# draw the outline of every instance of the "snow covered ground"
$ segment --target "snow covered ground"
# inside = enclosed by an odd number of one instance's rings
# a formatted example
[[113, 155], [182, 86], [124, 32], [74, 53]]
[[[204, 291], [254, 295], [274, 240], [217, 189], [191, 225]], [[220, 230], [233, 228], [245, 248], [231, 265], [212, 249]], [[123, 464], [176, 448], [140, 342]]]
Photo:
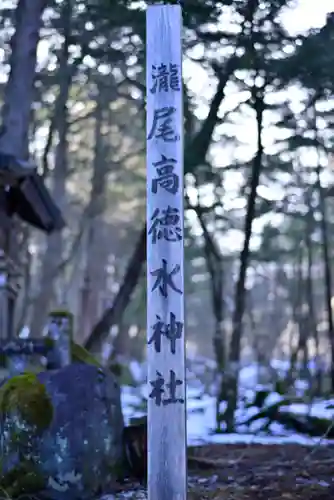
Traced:
[[[288, 431], [282, 426], [276, 423], [272, 423], [268, 433], [256, 433], [263, 422], [259, 421], [254, 422], [250, 427], [239, 425], [237, 434], [214, 434], [215, 422], [215, 406], [214, 387], [212, 375], [214, 366], [209, 360], [197, 360], [195, 364], [191, 363], [187, 375], [187, 433], [189, 445], [198, 445], [211, 443], [248, 444], [299, 444], [318, 447], [317, 446], [334, 443], [321, 438], [312, 438]], [[146, 414], [145, 399], [147, 395], [146, 376], [146, 366], [133, 362], [128, 365], [134, 382], [133, 386], [122, 386], [122, 404], [126, 423], [129, 423], [131, 418], [141, 417]], [[237, 421], [241, 422], [256, 413], [259, 409], [249, 404], [254, 398], [255, 391], [263, 387], [258, 384], [258, 368], [255, 364], [242, 368], [240, 375], [240, 383], [239, 392], [241, 396], [236, 416]], [[291, 405], [287, 408], [298, 414], [309, 414], [320, 417], [334, 418], [334, 401], [316, 401], [312, 406], [300, 403]], [[123, 500], [127, 499], [140, 500], [147, 500], [147, 494], [144, 488], [114, 495], [108, 495], [98, 500]], [[282, 400], [282, 396], [270, 390], [265, 400], [265, 405], [271, 405]], [[277, 362], [272, 364], [277, 373], [283, 374], [289, 366]], [[305, 383], [299, 381], [297, 393], [305, 389]]]
[[[257, 376], [258, 370], [255, 364], [241, 369], [240, 380], [240, 390], [241, 400], [236, 415], [236, 420], [241, 423], [237, 426], [238, 434], [214, 434], [215, 422], [215, 396], [209, 394], [210, 390], [206, 391], [199, 379], [205, 371], [205, 365], [210, 369], [205, 362], [197, 365], [197, 373], [192, 372], [188, 377], [187, 400], [187, 426], [188, 444], [193, 445], [205, 443], [277, 443], [296, 443], [308, 445], [313, 445], [320, 441], [324, 444], [330, 442], [323, 439], [312, 438], [287, 431], [283, 426], [275, 422], [270, 425], [269, 433], [258, 433], [264, 422], [259, 420], [247, 427], [240, 424], [259, 410], [253, 406], [247, 405], [254, 395], [254, 389], [259, 387], [257, 383]], [[146, 389], [145, 380], [146, 368], [136, 363], [130, 363], [130, 370], [138, 386], [134, 387], [127, 386], [122, 389], [122, 402], [125, 419], [127, 424], [131, 418], [140, 417], [146, 413], [145, 403]], [[282, 409], [292, 411], [296, 414], [308, 414], [319, 417], [334, 418], [334, 400], [315, 402], [311, 405], [299, 403], [290, 405]], [[265, 401], [265, 407], [281, 400], [283, 396], [271, 391]], [[284, 371], [285, 366], [278, 366], [280, 367]]]

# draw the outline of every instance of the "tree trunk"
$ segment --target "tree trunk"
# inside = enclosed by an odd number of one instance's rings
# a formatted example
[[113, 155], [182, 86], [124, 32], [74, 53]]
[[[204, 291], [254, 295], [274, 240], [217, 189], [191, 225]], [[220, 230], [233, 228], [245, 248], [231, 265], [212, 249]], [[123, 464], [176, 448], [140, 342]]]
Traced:
[[105, 285], [105, 267], [107, 260], [108, 250], [103, 243], [104, 237], [103, 231], [104, 225], [101, 219], [106, 207], [105, 194], [107, 182], [108, 164], [105, 159], [106, 157], [106, 148], [104, 139], [102, 133], [102, 129], [105, 118], [103, 111], [105, 108], [105, 103], [108, 97], [98, 87], [97, 92], [95, 115], [95, 145], [93, 173], [91, 183], [91, 190], [88, 214], [88, 225], [86, 229], [88, 236], [86, 250], [86, 267], [84, 273], [84, 293], [85, 304], [80, 313], [78, 339], [83, 340], [87, 337], [97, 319], [100, 297]]
[[297, 344], [294, 348], [293, 342], [293, 338], [291, 339], [290, 348], [290, 356], [289, 369], [285, 378], [285, 385], [288, 389], [295, 380], [296, 365], [298, 360], [298, 356], [302, 344], [301, 337], [303, 333], [302, 328], [301, 316], [302, 312], [303, 292], [304, 291], [302, 269], [304, 250], [302, 246], [299, 246], [293, 275], [293, 288], [289, 295], [292, 309], [292, 318], [297, 334]]
[[[146, 260], [146, 223], [141, 231], [133, 254], [131, 258], [121, 286], [114, 300], [112, 307], [106, 310], [101, 318], [93, 328], [88, 338], [85, 343], [86, 348], [95, 352], [99, 351], [103, 342], [108, 336], [110, 328], [114, 325], [120, 323], [141, 275], [142, 269]], [[185, 150], [185, 172], [189, 172], [194, 171], [197, 166], [204, 162], [211, 143], [212, 135], [218, 121], [218, 117], [219, 109], [224, 97], [226, 86], [235, 69], [238, 59], [234, 54], [229, 60], [219, 82], [216, 93], [212, 100], [209, 112], [199, 131]]]
[[299, 355], [301, 359], [301, 363], [298, 367], [298, 373], [301, 378], [307, 378], [308, 374], [308, 348], [307, 343], [309, 335], [307, 316], [307, 312], [305, 312], [304, 306], [307, 300], [306, 293], [306, 280], [304, 275], [305, 247], [303, 243], [302, 243], [300, 251], [300, 258], [298, 270], [298, 274], [299, 292], [297, 296], [298, 303], [297, 324], [298, 322], [299, 338], [298, 345], [296, 351], [296, 360], [299, 361]]
[[[14, 156], [22, 160], [28, 159], [29, 153], [28, 141], [32, 102], [33, 102], [36, 61], [42, 14], [46, 5], [46, 0], [37, 0], [33, 2], [29, 0], [19, 0], [15, 12], [15, 31], [11, 41], [10, 71], [4, 94], [2, 112], [2, 122], [0, 130], [0, 153]], [[0, 329], [5, 331], [4, 336], [13, 335], [14, 331], [16, 296], [8, 296], [7, 290], [3, 290], [0, 298], [2, 314]], [[0, 227], [0, 246], [12, 259], [12, 243], [17, 242], [21, 226], [20, 222], [12, 218], [9, 228]], [[5, 202], [4, 187], [0, 187], [0, 205]], [[24, 249], [20, 247], [20, 253], [24, 254]], [[0, 331], [0, 337], [4, 333]]]
[[15, 32], [11, 41], [10, 73], [4, 94], [4, 103], [2, 111], [2, 123], [0, 133], [0, 152], [27, 159], [29, 150], [28, 145], [28, 134], [31, 115], [31, 107], [33, 100], [37, 47], [39, 40], [39, 34], [42, 14], [46, 5], [46, 0], [19, 0], [18, 4], [15, 11]]
[[[224, 313], [223, 308], [223, 263], [221, 254], [209, 232], [199, 208], [196, 212], [202, 228], [204, 241], [204, 252], [208, 271], [210, 275], [211, 283], [211, 295], [212, 307], [215, 320], [215, 329], [213, 337], [213, 345], [216, 361], [216, 371], [219, 380], [223, 373], [226, 361], [226, 356], [225, 341], [223, 329], [223, 317]], [[216, 402], [216, 419], [217, 429], [219, 426], [219, 418], [220, 398], [218, 394]]]
[[[55, 167], [54, 172], [52, 194], [59, 207], [63, 210], [66, 199], [66, 181], [68, 173], [68, 143], [67, 139], [68, 129], [68, 116], [67, 103], [73, 75], [70, 67], [68, 63], [71, 28], [72, 0], [67, 0], [64, 4], [61, 15], [64, 32], [64, 42], [59, 61], [59, 70], [58, 74], [59, 86], [59, 94], [57, 98], [58, 103], [56, 107], [57, 115], [55, 118], [55, 124], [58, 134], [58, 142], [55, 154]], [[62, 232], [55, 232], [48, 237], [46, 250], [42, 260], [40, 284], [39, 293], [34, 302], [32, 310], [32, 318], [30, 328], [32, 335], [37, 337], [41, 335], [42, 331], [51, 302], [54, 298], [55, 288], [55, 279], [57, 275], [57, 270], [62, 257]]]
[[[316, 172], [317, 178], [316, 183], [319, 199], [319, 208], [321, 217], [320, 220], [320, 225], [322, 241], [323, 261], [325, 284], [325, 305], [327, 314], [328, 330], [328, 339], [331, 351], [331, 391], [334, 392], [334, 324], [332, 310], [332, 278], [330, 262], [329, 239], [327, 220], [327, 210], [325, 193], [321, 181], [321, 165], [319, 157]], [[314, 128], [314, 137], [316, 142], [318, 137], [316, 103], [313, 110]]]
[[322, 239], [323, 263], [325, 282], [325, 304], [327, 316], [328, 328], [328, 336], [331, 352], [331, 389], [334, 393], [334, 326], [331, 301], [332, 297], [332, 278], [330, 266], [328, 229], [327, 227], [326, 210], [326, 203], [320, 177], [321, 169], [320, 164], [317, 169], [317, 185], [319, 196], [319, 201], [321, 217], [320, 224]]
[[319, 346], [319, 337], [317, 319], [314, 302], [313, 279], [312, 273], [314, 264], [313, 253], [312, 236], [314, 229], [314, 216], [311, 196], [307, 196], [306, 203], [309, 208], [306, 220], [306, 235], [305, 240], [307, 252], [307, 265], [306, 288], [309, 323], [311, 332], [314, 339], [316, 351], [315, 378], [315, 382], [313, 385], [312, 392], [316, 395], [320, 395], [322, 386], [322, 371], [320, 366], [318, 366]]
[[131, 299], [133, 293], [139, 280], [146, 257], [146, 223], [141, 232], [134, 251], [126, 271], [123, 282], [114, 300], [112, 307], [104, 312], [103, 316], [94, 327], [89, 337], [85, 342], [85, 348], [93, 352], [99, 351], [100, 343], [109, 333], [111, 326], [121, 323], [124, 312]]
[[[253, 20], [255, 12], [258, 6], [258, 0], [248, 0], [244, 9], [244, 21], [236, 47], [234, 54], [229, 58], [224, 68], [219, 68], [216, 75], [219, 79], [216, 92], [211, 102], [210, 110], [199, 131], [185, 147], [185, 173], [194, 171], [197, 166], [204, 162], [211, 143], [213, 133], [219, 120], [218, 116], [220, 107], [225, 95], [226, 86], [238, 65], [239, 57], [237, 54], [237, 48], [244, 42], [244, 29]], [[121, 321], [122, 317], [129, 302], [140, 277], [142, 268], [146, 259], [146, 224], [142, 230], [121, 287], [115, 299], [113, 306], [104, 313], [102, 317], [94, 327], [90, 335], [85, 344], [87, 348], [96, 351], [101, 348], [101, 344], [106, 338], [111, 327]], [[138, 261], [134, 261], [136, 256], [142, 259]], [[130, 274], [133, 270], [134, 274]]]
[[250, 243], [252, 232], [252, 227], [255, 216], [257, 191], [259, 183], [262, 166], [263, 153], [262, 134], [264, 106], [264, 99], [263, 90], [255, 89], [254, 96], [254, 108], [256, 113], [257, 127], [257, 151], [253, 161], [250, 185], [250, 191], [248, 199], [244, 230], [244, 244], [240, 256], [240, 269], [235, 291], [235, 307], [232, 320], [232, 333], [229, 354], [229, 365], [224, 375], [222, 392], [223, 398], [227, 403], [227, 407], [224, 416], [227, 432], [233, 432], [234, 428], [234, 415], [237, 404], [240, 352], [244, 311], [245, 313], [246, 295], [245, 283], [250, 254]]

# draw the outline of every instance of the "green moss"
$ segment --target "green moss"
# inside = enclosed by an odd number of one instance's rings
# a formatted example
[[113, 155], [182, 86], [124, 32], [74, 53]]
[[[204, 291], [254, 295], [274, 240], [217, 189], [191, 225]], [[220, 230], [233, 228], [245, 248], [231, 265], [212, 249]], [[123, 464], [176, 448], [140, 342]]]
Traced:
[[[102, 369], [102, 366], [95, 357], [91, 354], [83, 347], [71, 340], [70, 344], [71, 348], [71, 358], [72, 362], [76, 362], [90, 364]], [[45, 337], [44, 341], [46, 346], [50, 349], [52, 349], [54, 345], [54, 340], [49, 337]]]
[[81, 346], [73, 341], [71, 341], [71, 358], [73, 362], [79, 362], [93, 365], [97, 367], [102, 369], [101, 365], [94, 356], [87, 351], [83, 346]]
[[[10, 378], [0, 389], [0, 418], [8, 420], [9, 424], [8, 449], [17, 450], [21, 459], [18, 465], [5, 474], [3, 474], [0, 466], [0, 490], [10, 498], [15, 498], [20, 495], [38, 492], [45, 486], [45, 479], [32, 459], [27, 460], [27, 451], [35, 438], [40, 436], [44, 430], [48, 428], [53, 418], [53, 407], [45, 387], [38, 379], [35, 373], [26, 373]], [[16, 424], [15, 418], [11, 419], [12, 415], [18, 417], [20, 423]]]
[[[71, 358], [72, 362], [77, 362], [89, 364], [97, 367], [102, 369], [102, 367], [98, 360], [82, 346], [74, 342], [73, 338], [74, 330], [74, 315], [67, 310], [63, 310], [60, 309], [49, 312], [49, 318], [67, 318], [69, 321], [69, 332], [71, 340]], [[54, 341], [48, 337], [45, 339], [46, 345], [50, 348], [52, 348]]]
[[56, 317], [65, 317], [69, 318], [73, 320], [74, 319], [74, 315], [69, 311], [64, 309], [65, 310], [59, 309], [55, 309], [57, 310], [51, 310], [53, 311], [49, 312], [49, 316]]
[[39, 433], [49, 427], [53, 417], [53, 409], [52, 404], [45, 387], [38, 379], [35, 373], [26, 373], [10, 378], [0, 389], [0, 416], [9, 416], [17, 413], [29, 426], [34, 426]]
[[32, 461], [28, 460], [24, 460], [20, 464], [4, 475], [0, 475], [0, 494], [3, 494], [4, 498], [8, 498], [12, 499], [24, 494], [33, 494], [43, 490], [46, 484], [46, 480]]

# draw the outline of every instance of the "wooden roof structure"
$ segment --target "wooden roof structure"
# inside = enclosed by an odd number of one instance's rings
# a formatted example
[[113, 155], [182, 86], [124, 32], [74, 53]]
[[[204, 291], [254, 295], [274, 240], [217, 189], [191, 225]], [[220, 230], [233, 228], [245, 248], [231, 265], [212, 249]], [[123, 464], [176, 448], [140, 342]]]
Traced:
[[55, 202], [52, 198], [42, 176], [37, 173], [37, 168], [29, 163], [18, 159], [14, 157], [0, 152], [0, 226], [5, 230], [10, 229], [12, 216], [16, 215], [23, 221], [36, 228], [48, 233], [55, 231], [60, 230], [65, 226], [65, 222], [59, 209]]

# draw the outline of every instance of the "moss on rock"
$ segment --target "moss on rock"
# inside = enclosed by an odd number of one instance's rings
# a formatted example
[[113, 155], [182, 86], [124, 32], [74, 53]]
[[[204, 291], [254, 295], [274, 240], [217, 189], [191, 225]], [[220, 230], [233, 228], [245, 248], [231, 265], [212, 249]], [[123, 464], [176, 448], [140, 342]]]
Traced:
[[67, 499], [80, 498], [87, 500], [116, 480], [120, 473], [118, 467], [123, 457], [122, 435], [123, 429], [123, 419], [121, 410], [119, 388], [111, 374], [94, 366], [90, 366], [87, 358], [84, 363], [74, 363], [59, 370], [45, 371], [37, 375], [27, 372], [7, 380], [0, 389], [0, 425], [1, 429], [0, 456], [3, 461], [3, 468], [0, 462], [0, 496], [16, 499], [23, 495], [48, 495]]
[[5, 498], [16, 498], [24, 494], [32, 494], [37, 493], [44, 489], [47, 481], [39, 471], [37, 466], [30, 460], [23, 460], [18, 466], [14, 467], [11, 471], [4, 475], [0, 474], [0, 491], [7, 495]]
[[32, 457], [28, 457], [33, 440], [39, 437], [50, 425], [53, 418], [53, 406], [45, 387], [38, 379], [36, 374], [28, 372], [8, 379], [0, 388], [0, 418], [3, 426], [4, 438], [4, 450], [8, 453], [18, 453], [18, 464], [6, 472], [0, 469], [0, 489], [12, 498], [25, 494], [39, 492], [45, 485], [46, 481]]
[[102, 368], [102, 366], [94, 356], [90, 353], [82, 346], [81, 346], [73, 341], [71, 341], [71, 356], [72, 362], [77, 362], [86, 363], [97, 367], [98, 368]]
[[35, 428], [38, 433], [48, 428], [53, 418], [53, 409], [52, 404], [45, 387], [38, 379], [35, 373], [25, 373], [13, 377], [6, 381], [0, 389], [0, 417], [18, 416], [27, 424]]
[[[49, 318], [54, 320], [65, 318], [69, 321], [68, 329], [68, 333], [70, 340], [71, 358], [72, 362], [76, 362], [89, 364], [97, 367], [102, 368], [101, 364], [99, 363], [97, 359], [82, 346], [73, 341], [74, 333], [74, 315], [67, 310], [58, 309], [60, 310], [55, 310], [49, 313]], [[47, 337], [46, 341], [49, 341], [48, 347], [51, 348], [54, 343], [53, 339]]]
[[[94, 356], [82, 346], [72, 340], [70, 341], [71, 355], [71, 361], [74, 362], [84, 363], [92, 365], [102, 369], [102, 366]], [[49, 337], [45, 337], [44, 341], [47, 348], [51, 350], [53, 347], [55, 341]]]

